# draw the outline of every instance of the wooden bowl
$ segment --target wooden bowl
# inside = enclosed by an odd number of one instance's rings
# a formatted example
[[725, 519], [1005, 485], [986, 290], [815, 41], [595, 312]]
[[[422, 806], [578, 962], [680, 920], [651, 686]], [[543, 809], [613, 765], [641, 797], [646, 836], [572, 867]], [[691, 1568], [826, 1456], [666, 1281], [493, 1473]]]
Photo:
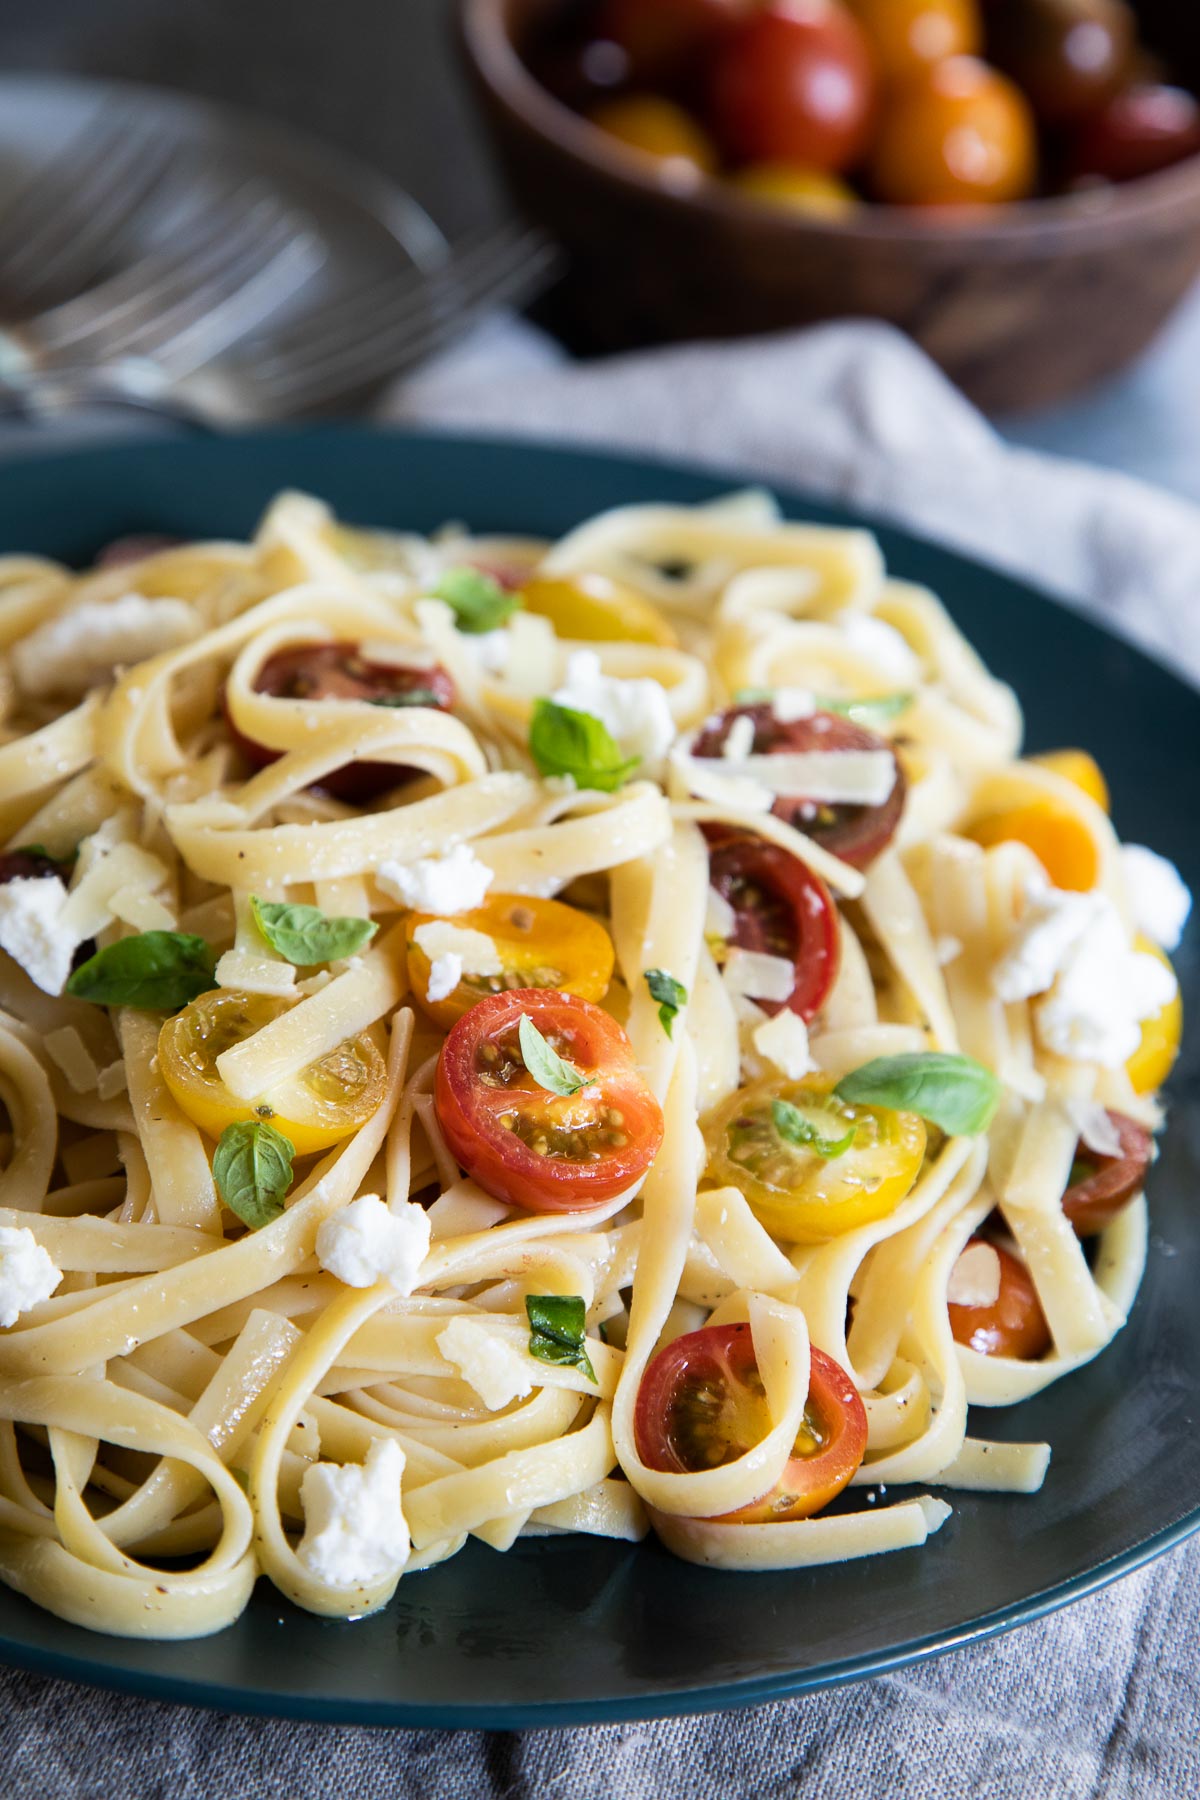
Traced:
[[[866, 205], [843, 221], [796, 217], [755, 204], [710, 180], [681, 192], [662, 182], [649, 162], [626, 150], [554, 99], [529, 73], [514, 46], [563, 0], [459, 0], [462, 43], [516, 201], [526, 215], [550, 229], [571, 255], [562, 301], [569, 331], [588, 349], [605, 350], [661, 341], [767, 332], [850, 315], [881, 317], [906, 330], [983, 408], [1008, 411], [1058, 401], [1118, 369], [1149, 343], [1200, 271], [1200, 156], [1129, 185], [961, 214]], [[1148, 0], [1140, 9], [1160, 45], [1186, 76], [1200, 76], [1200, 17], [1174, 0]]]

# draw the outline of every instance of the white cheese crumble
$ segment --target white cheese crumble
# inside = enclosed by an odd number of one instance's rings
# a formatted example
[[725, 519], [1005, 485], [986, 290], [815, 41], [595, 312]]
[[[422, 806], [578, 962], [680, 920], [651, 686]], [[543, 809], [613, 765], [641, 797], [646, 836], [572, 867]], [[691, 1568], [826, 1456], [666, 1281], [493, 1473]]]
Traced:
[[991, 987], [1002, 1001], [1009, 1005], [1047, 991], [1064, 967], [1095, 916], [1095, 896], [1057, 890], [1047, 884], [1028, 887], [1026, 910], [1003, 955], [992, 970]]
[[410, 1553], [410, 1536], [403, 1513], [401, 1487], [406, 1458], [400, 1445], [392, 1438], [375, 1438], [362, 1464], [313, 1463], [304, 1473], [300, 1492], [306, 1529], [296, 1551], [300, 1560], [314, 1577], [338, 1588], [374, 1585], [402, 1571]]
[[72, 958], [80, 940], [62, 925], [62, 915], [69, 899], [67, 889], [58, 876], [18, 878], [0, 886], [0, 947], [14, 959], [37, 986], [48, 994], [60, 995], [71, 970]]
[[353, 1288], [368, 1288], [385, 1279], [402, 1295], [410, 1295], [418, 1283], [421, 1267], [429, 1250], [431, 1231], [428, 1215], [418, 1204], [407, 1202], [394, 1210], [376, 1195], [362, 1195], [321, 1222], [316, 1237], [316, 1253], [321, 1266], [343, 1283]]
[[785, 1008], [774, 1017], [755, 1027], [752, 1038], [755, 1049], [789, 1080], [800, 1080], [817, 1066], [812, 1058], [807, 1027], [799, 1016]]
[[1121, 1142], [1119, 1133], [1106, 1108], [1097, 1101], [1067, 1097], [1063, 1103], [1065, 1113], [1086, 1148], [1103, 1157], [1115, 1157], [1121, 1155]]
[[939, 966], [947, 966], [956, 960], [963, 954], [964, 948], [962, 941], [951, 935], [939, 935], [935, 940], [934, 945], [935, 956]]
[[446, 1360], [458, 1369], [462, 1379], [473, 1388], [489, 1411], [497, 1412], [531, 1392], [534, 1384], [528, 1361], [513, 1345], [483, 1322], [463, 1316], [454, 1319], [437, 1337], [437, 1347]]
[[464, 972], [462, 958], [455, 953], [444, 953], [432, 958], [426, 990], [426, 998], [429, 1003], [435, 1004], [449, 997], [461, 982]]
[[39, 1244], [32, 1231], [25, 1227], [0, 1227], [0, 1327], [7, 1329], [15, 1324], [22, 1313], [50, 1298], [62, 1280], [62, 1273], [44, 1247]]
[[969, 1244], [959, 1256], [950, 1275], [946, 1295], [948, 1303], [973, 1308], [993, 1307], [999, 1299], [1001, 1287], [1001, 1263], [994, 1246], [983, 1242]]
[[600, 719], [625, 757], [638, 757], [644, 765], [653, 766], [666, 754], [677, 735], [666, 692], [661, 683], [651, 678], [623, 679], [604, 675], [597, 652], [577, 651], [569, 654], [564, 682], [550, 697], [558, 704]]
[[437, 858], [423, 858], [407, 865], [392, 861], [381, 864], [376, 879], [381, 889], [408, 909], [446, 917], [473, 910], [480, 906], [493, 880], [493, 871], [479, 860], [470, 845], [463, 842]]
[[795, 989], [796, 971], [792, 960], [758, 952], [748, 951], [735, 946], [730, 950], [722, 971], [724, 983], [733, 992], [753, 999], [771, 1002], [786, 1002]]
[[711, 885], [707, 891], [704, 931], [706, 936], [728, 941], [733, 935], [736, 928], [736, 913], [731, 903]]
[[1138, 928], [1146, 937], [1166, 950], [1173, 950], [1178, 946], [1192, 907], [1192, 896], [1173, 862], [1145, 846], [1131, 844], [1123, 846], [1121, 858], [1130, 901]]
[[900, 684], [916, 683], [921, 678], [921, 662], [901, 633], [885, 621], [868, 614], [852, 613], [846, 616], [842, 624], [843, 635], [850, 648], [872, 663], [883, 676]]
[[743, 760], [753, 753], [755, 734], [754, 719], [743, 714], [737, 716], [732, 720], [721, 748], [721, 757], [727, 760]]
[[12, 647], [12, 664], [20, 687], [30, 695], [79, 694], [110, 678], [117, 667], [132, 665], [192, 640], [204, 629], [199, 615], [189, 603], [178, 599], [150, 599], [132, 592], [111, 603], [87, 602], [45, 623]]
[[803, 688], [785, 686], [775, 690], [771, 702], [771, 709], [775, 717], [780, 723], [787, 724], [811, 717], [817, 709], [816, 697], [811, 691]]

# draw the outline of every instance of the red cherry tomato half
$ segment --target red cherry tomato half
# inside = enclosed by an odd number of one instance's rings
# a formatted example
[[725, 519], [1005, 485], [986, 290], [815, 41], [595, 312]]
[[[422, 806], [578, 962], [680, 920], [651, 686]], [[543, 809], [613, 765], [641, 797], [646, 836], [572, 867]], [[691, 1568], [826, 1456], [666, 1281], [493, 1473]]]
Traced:
[[868, 144], [873, 119], [876, 83], [870, 47], [858, 23], [833, 0], [777, 0], [761, 8], [724, 40], [711, 63], [708, 110], [712, 127], [730, 159], [747, 162], [784, 161], [826, 171], [842, 171], [859, 161]]
[[[534, 1212], [576, 1211], [603, 1204], [643, 1178], [660, 1147], [664, 1126], [660, 1105], [636, 1068], [631, 1044], [620, 1026], [603, 1009], [577, 996], [553, 990], [519, 988], [477, 1002], [450, 1030], [439, 1057], [435, 1087], [436, 1114], [447, 1142], [460, 1165], [494, 1197]], [[522, 1014], [529, 1018], [557, 1054], [589, 1079], [581, 1091], [566, 1097], [542, 1088], [526, 1068], [518, 1036]]]
[[[648, 1467], [662, 1472], [687, 1473], [717, 1468], [737, 1459], [762, 1440], [770, 1428], [765, 1392], [755, 1357], [750, 1325], [709, 1326], [676, 1339], [658, 1354], [643, 1375], [635, 1410], [635, 1440], [639, 1456]], [[830, 1357], [813, 1347], [805, 1417], [791, 1456], [776, 1487], [746, 1507], [717, 1517], [719, 1523], [766, 1523], [806, 1518], [819, 1511], [841, 1492], [862, 1463], [868, 1433], [864, 1405], [848, 1374]]]
[[633, 81], [658, 81], [686, 74], [697, 56], [705, 52], [750, 11], [750, 0], [603, 0], [597, 22], [597, 37], [616, 43], [627, 56]]
[[[352, 700], [384, 705], [423, 705], [450, 711], [457, 697], [453, 681], [442, 667], [421, 668], [396, 666], [365, 660], [355, 643], [304, 645], [277, 653], [263, 664], [255, 681], [255, 691], [279, 698], [329, 701]], [[348, 765], [323, 777], [320, 786], [331, 795], [355, 805], [370, 801], [417, 772], [399, 765], [366, 762]], [[240, 751], [253, 766], [259, 769], [279, 759], [280, 753], [240, 733], [229, 720], [231, 733]]]
[[[999, 1294], [992, 1304], [976, 1306], [949, 1303], [947, 1311], [954, 1340], [982, 1355], [997, 1355], [1023, 1360], [1039, 1360], [1050, 1349], [1052, 1338], [1033, 1282], [1024, 1264], [1002, 1246], [989, 1244], [999, 1263]], [[982, 1238], [972, 1238], [966, 1249], [985, 1243]]]
[[[906, 782], [899, 763], [892, 752], [897, 777], [889, 798], [880, 805], [830, 805], [795, 796], [779, 796], [772, 809], [774, 814], [833, 854], [857, 867], [864, 867], [888, 846], [900, 822], [906, 798]], [[834, 714], [819, 711], [810, 717], [780, 722], [768, 704], [731, 708], [705, 728], [696, 740], [692, 754], [702, 757], [719, 757], [733, 720], [748, 716], [754, 725], [753, 755], [839, 751], [892, 751], [888, 741]]]
[[1044, 122], [1057, 126], [1087, 117], [1113, 93], [1124, 78], [1134, 50], [1138, 27], [1132, 9], [1121, 0], [1004, 0], [989, 11], [987, 40], [989, 57], [1019, 84]]
[[1102, 1232], [1141, 1189], [1154, 1152], [1153, 1138], [1145, 1128], [1125, 1115], [1109, 1110], [1108, 1117], [1120, 1140], [1120, 1155], [1110, 1157], [1100, 1156], [1081, 1143], [1077, 1148], [1070, 1184], [1063, 1198], [1063, 1212], [1081, 1239]]
[[1082, 125], [1069, 154], [1070, 174], [1077, 181], [1090, 177], [1120, 183], [1149, 176], [1200, 152], [1200, 100], [1180, 87], [1145, 82], [1125, 89]]
[[66, 881], [70, 871], [70, 858], [60, 862], [36, 849], [19, 849], [0, 853], [0, 886], [19, 879], [39, 879], [57, 876]]
[[710, 884], [732, 907], [736, 918], [731, 943], [738, 948], [789, 959], [795, 966], [795, 987], [787, 1002], [757, 1000], [763, 1011], [775, 1016], [785, 1005], [808, 1023], [821, 1011], [836, 978], [840, 959], [840, 926], [836, 906], [827, 887], [808, 867], [782, 848], [746, 834], [729, 833], [719, 826], [705, 828], [710, 842]]

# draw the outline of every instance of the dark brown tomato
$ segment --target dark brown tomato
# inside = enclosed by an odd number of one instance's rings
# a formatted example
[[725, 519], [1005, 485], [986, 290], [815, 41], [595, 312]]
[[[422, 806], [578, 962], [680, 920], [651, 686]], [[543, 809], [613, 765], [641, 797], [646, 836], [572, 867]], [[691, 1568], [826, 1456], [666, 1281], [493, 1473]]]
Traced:
[[66, 880], [70, 870], [70, 861], [57, 861], [34, 846], [0, 853], [0, 886], [19, 879], [39, 879], [56, 876]]
[[826, 1001], [837, 974], [840, 958], [840, 926], [836, 906], [825, 884], [800, 861], [778, 846], [749, 835], [714, 826], [704, 828], [710, 843], [710, 884], [733, 908], [736, 923], [730, 942], [739, 948], [792, 960], [796, 972], [794, 989], [787, 1002], [757, 1001], [762, 1010], [774, 1016], [786, 1006], [807, 1022], [814, 1018]]
[[1069, 1185], [1063, 1197], [1063, 1212], [1079, 1237], [1084, 1238], [1102, 1232], [1142, 1188], [1154, 1151], [1153, 1138], [1145, 1128], [1125, 1115], [1109, 1110], [1108, 1117], [1120, 1140], [1120, 1155], [1101, 1157], [1081, 1143], [1077, 1148]]
[[874, 120], [877, 82], [870, 45], [858, 22], [835, 0], [769, 0], [755, 9], [720, 44], [709, 62], [708, 122], [724, 152], [734, 162], [782, 162], [830, 172], [846, 170], [859, 162], [868, 145]]
[[1088, 179], [1121, 183], [1149, 176], [1200, 152], [1200, 100], [1180, 87], [1147, 82], [1134, 84], [1120, 92], [1082, 125], [1069, 150], [1068, 173], [1074, 184], [1085, 183]]
[[860, 868], [872, 861], [891, 842], [903, 814], [907, 781], [888, 741], [830, 712], [817, 712], [806, 718], [781, 722], [767, 703], [729, 709], [702, 730], [693, 747], [694, 756], [719, 758], [732, 721], [739, 717], [749, 717], [754, 725], [753, 755], [841, 751], [889, 751], [895, 763], [896, 780], [889, 798], [880, 805], [832, 805], [797, 796], [779, 796], [772, 808], [774, 815], [806, 835], [834, 855]]
[[1137, 24], [1132, 9], [1120, 0], [1005, 0], [988, 11], [988, 51], [992, 60], [1018, 83], [1045, 124], [1060, 125], [1083, 119], [1105, 103], [1127, 76], [1136, 40]]
[[[999, 1245], [989, 1244], [999, 1262], [999, 1291], [993, 1303], [981, 1305], [948, 1304], [947, 1310], [953, 1339], [981, 1355], [996, 1355], [1022, 1360], [1039, 1360], [1051, 1348], [1051, 1335], [1033, 1282], [1023, 1262]], [[966, 1247], [967, 1252], [986, 1241], [974, 1237]]]
[[[387, 707], [428, 706], [450, 711], [457, 695], [450, 675], [442, 667], [416, 668], [367, 661], [353, 642], [302, 646], [277, 653], [263, 664], [255, 683], [256, 691], [278, 698], [329, 701], [363, 701]], [[413, 776], [418, 771], [394, 764], [365, 762], [347, 765], [326, 775], [318, 786], [335, 797], [352, 804], [364, 804]], [[239, 749], [255, 769], [277, 761], [281, 753], [245, 736], [229, 721], [230, 731]]]

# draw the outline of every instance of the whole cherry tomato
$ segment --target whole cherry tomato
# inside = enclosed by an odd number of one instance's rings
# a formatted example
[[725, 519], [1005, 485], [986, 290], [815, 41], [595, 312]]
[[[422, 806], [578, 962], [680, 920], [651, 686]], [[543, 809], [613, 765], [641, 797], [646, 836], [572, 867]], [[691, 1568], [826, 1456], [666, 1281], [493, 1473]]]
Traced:
[[1125, 1115], [1109, 1110], [1108, 1117], [1119, 1139], [1120, 1150], [1117, 1156], [1101, 1156], [1081, 1143], [1077, 1148], [1069, 1185], [1063, 1197], [1063, 1212], [1080, 1238], [1092, 1236], [1104, 1230], [1137, 1193], [1141, 1192], [1154, 1152], [1153, 1138], [1145, 1128]]
[[592, 123], [617, 142], [654, 161], [663, 177], [693, 182], [716, 171], [718, 159], [715, 147], [705, 132], [682, 107], [671, 100], [653, 95], [633, 95], [606, 101], [591, 112]]
[[750, 12], [753, 0], [603, 0], [596, 23], [597, 35], [616, 44], [627, 55], [633, 80], [652, 82], [684, 76], [697, 57], [707, 51], [733, 26]]
[[1037, 174], [1036, 130], [1027, 100], [1009, 80], [977, 59], [963, 56], [947, 59], [893, 92], [886, 102], [869, 165], [870, 184], [878, 199], [904, 205], [940, 205], [994, 203], [1023, 199], [1033, 192]]
[[[770, 1431], [769, 1410], [748, 1324], [709, 1326], [675, 1339], [654, 1358], [642, 1377], [635, 1410], [635, 1443], [645, 1465], [661, 1472], [686, 1473], [718, 1468], [745, 1454]], [[866, 1447], [867, 1421], [862, 1400], [845, 1370], [825, 1353], [813, 1347], [804, 1420], [780, 1480], [768, 1493], [737, 1511], [717, 1516], [716, 1522], [726, 1524], [781, 1522], [806, 1518], [822, 1509], [841, 1492], [861, 1465]]]
[[807, 169], [795, 164], [774, 162], [750, 164], [732, 175], [729, 182], [738, 192], [764, 204], [785, 211], [813, 217], [840, 218], [857, 210], [861, 203], [857, 194], [838, 176], [819, 170]]
[[836, 907], [827, 887], [806, 865], [781, 847], [751, 835], [713, 826], [705, 828], [710, 842], [710, 884], [733, 909], [734, 925], [729, 943], [738, 948], [791, 960], [795, 969], [795, 985], [787, 1002], [759, 1000], [762, 1010], [774, 1016], [785, 1006], [808, 1022], [821, 1010], [836, 978], [840, 959], [840, 925]]
[[[982, 1355], [997, 1355], [1029, 1361], [1041, 1359], [1051, 1347], [1051, 1335], [1033, 1282], [1023, 1262], [1002, 1247], [975, 1237], [967, 1244], [956, 1268], [956, 1274], [968, 1256], [977, 1266], [982, 1257], [994, 1276], [995, 1296], [977, 1304], [949, 1302], [947, 1311], [954, 1340]], [[978, 1276], [978, 1268], [972, 1269], [973, 1278]], [[955, 1289], [952, 1273], [951, 1292]]]
[[1115, 92], [1128, 71], [1138, 32], [1134, 13], [1122, 0], [1004, 0], [989, 11], [987, 42], [989, 56], [1020, 85], [1045, 123], [1057, 125], [1086, 117]]
[[1098, 112], [1082, 124], [1068, 154], [1069, 175], [1077, 181], [1090, 177], [1120, 183], [1151, 175], [1200, 152], [1200, 103], [1194, 95], [1178, 87], [1154, 83], [1139, 83], [1120, 91]]
[[842, 171], [858, 162], [866, 149], [874, 117], [875, 77], [869, 44], [857, 22], [835, 0], [771, 0], [725, 39], [712, 59], [709, 83], [709, 116], [719, 142], [732, 160], [740, 162], [783, 161], [827, 171]]
[[982, 29], [977, 0], [847, 0], [851, 9], [868, 33], [882, 74], [890, 81], [904, 80], [948, 56], [979, 53], [982, 41]]

